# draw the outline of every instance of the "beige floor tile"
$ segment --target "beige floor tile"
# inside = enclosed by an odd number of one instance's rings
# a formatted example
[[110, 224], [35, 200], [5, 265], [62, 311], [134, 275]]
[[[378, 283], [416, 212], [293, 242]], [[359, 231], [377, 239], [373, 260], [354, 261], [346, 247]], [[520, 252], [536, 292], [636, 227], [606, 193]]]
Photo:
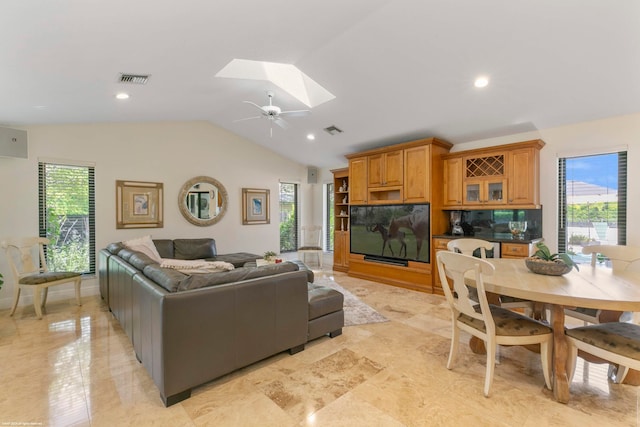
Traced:
[[462, 335], [456, 362], [452, 370], [446, 369], [450, 343], [450, 312], [441, 296], [425, 294], [349, 277], [341, 273], [316, 272], [330, 277], [388, 318], [389, 322], [346, 327], [342, 335], [333, 339], [324, 337], [307, 344], [305, 351], [292, 356], [287, 353], [280, 354], [193, 389], [192, 397], [169, 408], [164, 407], [152, 379], [136, 359], [129, 339], [98, 296], [84, 296], [81, 308], [72, 301], [58, 301], [47, 304], [45, 319], [37, 320], [32, 306], [22, 307], [10, 318], [6, 309], [0, 313], [0, 423], [32, 423], [48, 426], [134, 426], [461, 426], [632, 426], [640, 424], [638, 413], [640, 387], [610, 384], [606, 378], [606, 365], [579, 365], [572, 387], [571, 401], [566, 405], [555, 402], [551, 391], [545, 389], [539, 356], [519, 347], [501, 348], [490, 399], [482, 395], [486, 357], [472, 353], [468, 346], [468, 336]]

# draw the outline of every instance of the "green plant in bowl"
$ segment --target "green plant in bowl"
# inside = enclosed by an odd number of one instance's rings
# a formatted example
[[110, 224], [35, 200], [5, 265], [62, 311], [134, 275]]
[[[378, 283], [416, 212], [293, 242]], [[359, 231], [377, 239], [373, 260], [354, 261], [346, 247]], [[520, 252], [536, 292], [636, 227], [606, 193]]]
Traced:
[[548, 247], [544, 243], [540, 242], [535, 245], [537, 249], [533, 256], [530, 257], [525, 260], [526, 266], [534, 273], [550, 275], [560, 275], [568, 273], [574, 268], [579, 271], [578, 265], [572, 260], [568, 254], [564, 253], [556, 253], [552, 254]]
[[272, 251], [266, 251], [263, 255], [263, 257], [265, 260], [270, 261], [274, 259], [277, 255], [277, 253]]

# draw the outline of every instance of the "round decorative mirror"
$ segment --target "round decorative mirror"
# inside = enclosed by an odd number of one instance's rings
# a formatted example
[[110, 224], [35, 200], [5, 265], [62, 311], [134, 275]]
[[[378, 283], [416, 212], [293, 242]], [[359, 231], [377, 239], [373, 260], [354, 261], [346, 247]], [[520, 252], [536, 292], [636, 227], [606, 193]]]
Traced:
[[208, 226], [217, 223], [224, 215], [227, 209], [228, 201], [228, 195], [226, 190], [222, 184], [215, 179], [205, 176], [198, 176], [186, 182], [183, 186], [178, 197], [178, 205], [181, 212], [185, 219], [194, 225], [203, 226]]

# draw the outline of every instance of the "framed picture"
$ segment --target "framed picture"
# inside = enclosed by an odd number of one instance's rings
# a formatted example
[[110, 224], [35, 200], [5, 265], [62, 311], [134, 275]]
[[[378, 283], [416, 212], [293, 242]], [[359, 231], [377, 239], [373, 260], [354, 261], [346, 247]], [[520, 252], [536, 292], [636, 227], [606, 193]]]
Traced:
[[159, 183], [116, 180], [116, 229], [142, 228], [163, 228], [163, 184]]
[[270, 190], [266, 189], [254, 189], [242, 188], [242, 199], [243, 225], [263, 224], [270, 224], [270, 219], [269, 213], [270, 211], [269, 196]]

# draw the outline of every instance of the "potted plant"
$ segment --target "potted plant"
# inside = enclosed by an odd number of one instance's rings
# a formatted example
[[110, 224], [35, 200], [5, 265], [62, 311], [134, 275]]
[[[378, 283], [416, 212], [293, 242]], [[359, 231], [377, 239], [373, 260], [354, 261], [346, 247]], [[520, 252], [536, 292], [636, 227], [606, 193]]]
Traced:
[[536, 251], [533, 256], [525, 259], [526, 266], [531, 271], [538, 274], [553, 275], [562, 275], [568, 273], [574, 268], [579, 271], [578, 265], [572, 260], [568, 254], [564, 253], [557, 253], [551, 254], [550, 250], [542, 241], [536, 244], [537, 251]]
[[266, 261], [270, 262], [274, 261], [276, 256], [277, 256], [277, 253], [272, 251], [266, 251], [263, 256], [263, 257]]

